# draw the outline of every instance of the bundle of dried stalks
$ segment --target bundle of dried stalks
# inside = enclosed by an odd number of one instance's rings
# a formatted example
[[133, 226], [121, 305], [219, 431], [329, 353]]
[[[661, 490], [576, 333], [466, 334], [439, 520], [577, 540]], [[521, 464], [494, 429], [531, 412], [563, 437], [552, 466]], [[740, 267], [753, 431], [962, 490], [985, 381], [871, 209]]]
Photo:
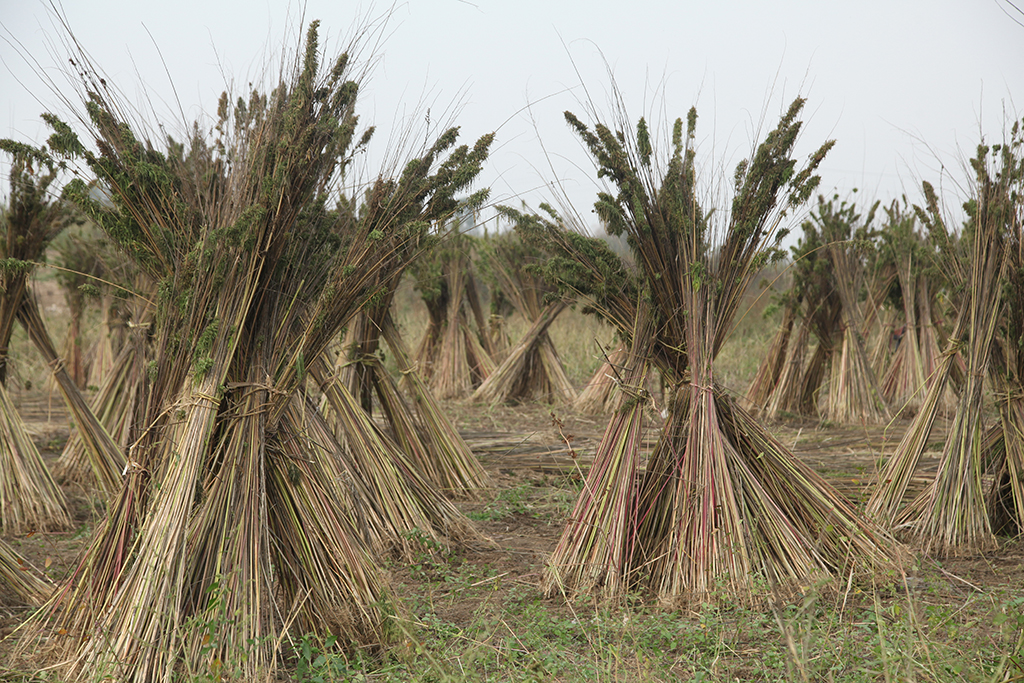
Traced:
[[570, 403], [576, 399], [576, 392], [563, 367], [548, 331], [558, 314], [566, 308], [564, 302], [549, 300], [556, 292], [535, 270], [546, 254], [534, 246], [527, 245], [513, 232], [493, 236], [487, 240], [483, 259], [494, 291], [501, 291], [503, 296], [530, 326], [523, 339], [514, 344], [498, 368], [486, 378], [473, 394], [472, 400], [494, 404], [540, 400], [550, 403]]
[[[330, 384], [338, 381], [355, 397], [368, 415], [373, 416], [375, 397], [382, 410], [393, 440], [425, 477], [443, 490], [454, 495], [475, 495], [487, 482], [486, 474], [455, 428], [439, 408], [436, 400], [409, 360], [409, 353], [390, 315], [399, 281], [408, 268], [435, 246], [438, 236], [424, 233], [421, 239], [411, 240], [397, 233], [386, 262], [380, 268], [381, 279], [376, 293], [348, 325], [341, 354], [337, 357], [333, 376], [328, 375], [325, 368], [318, 368], [318, 381], [325, 392], [331, 391]], [[463, 212], [475, 209], [488, 197], [486, 188], [457, 203], [452, 196], [443, 202], [441, 193], [426, 204], [411, 189], [398, 186], [395, 197], [408, 196], [409, 205], [397, 219], [409, 223], [414, 221], [421, 225], [444, 222], [454, 211]], [[494, 135], [482, 137], [472, 150], [460, 149], [446, 163], [464, 170], [460, 188], [468, 185], [479, 173]], [[381, 361], [381, 339], [388, 344], [414, 400], [410, 405]], [[479, 302], [471, 298], [474, 311], [480, 311]], [[481, 311], [477, 325], [483, 323]], [[345, 435], [341, 428], [339, 439]]]
[[804, 317], [801, 321], [796, 333], [787, 345], [786, 352], [775, 384], [762, 409], [759, 414], [769, 420], [777, 419], [784, 414], [796, 414], [809, 410], [814, 415], [814, 402], [803, 402], [806, 353], [810, 343], [812, 325], [809, 318]]
[[70, 526], [70, 518], [65, 508], [64, 496], [53, 480], [15, 407], [10, 400], [6, 390], [0, 382], [0, 480], [0, 533], [7, 535], [23, 534], [34, 530], [60, 530]]
[[23, 300], [17, 315], [37, 350], [51, 369], [53, 378], [75, 423], [76, 430], [95, 478], [104, 494], [109, 496], [120, 488], [126, 461], [122, 449], [112, 438], [96, 416], [59, 356], [45, 325], [34, 297], [28, 295]]
[[125, 462], [123, 453], [141, 436], [140, 429], [145, 411], [144, 403], [147, 395], [148, 365], [153, 359], [151, 323], [141, 319], [131, 325], [130, 334], [122, 345], [91, 402], [90, 409], [119, 450], [114, 451], [86, 442], [97, 433], [93, 430], [73, 428], [56, 467], [56, 473], [62, 482], [96, 486], [108, 498], [116, 494], [121, 486]]
[[[1004, 195], [1001, 199], [997, 217], [1004, 221], [1005, 250], [1007, 262], [1003, 289], [1004, 311], [993, 351], [993, 386], [1000, 415], [999, 429], [1003, 447], [990, 469], [996, 473], [987, 496], [987, 509], [993, 533], [1018, 537], [1024, 530], [1024, 349], [1020, 346], [1024, 335], [1024, 238], [1022, 234], [1024, 211], [1020, 189], [1024, 181], [1021, 176], [1024, 143], [1018, 123], [1014, 125], [1008, 149], [1001, 150], [1000, 169], [998, 184]], [[1005, 187], [1013, 188], [1006, 193]]]
[[95, 227], [90, 225], [64, 231], [52, 244], [58, 256], [55, 277], [63, 292], [69, 315], [67, 330], [62, 343], [61, 353], [71, 377], [81, 390], [85, 391], [91, 371], [92, 358], [83, 353], [84, 344], [82, 322], [89, 299], [100, 293], [95, 284], [102, 273], [102, 258], [100, 251], [101, 240]]
[[472, 265], [472, 238], [459, 232], [459, 222], [454, 222], [445, 226], [438, 242], [414, 267], [417, 285], [429, 313], [428, 326], [415, 354], [416, 364], [433, 393], [442, 400], [465, 398], [495, 370], [489, 326], [485, 323]]
[[34, 622], [39, 629], [72, 635], [51, 640], [65, 654], [64, 679], [87, 680], [100, 670], [121, 680], [150, 681], [176, 676], [275, 680], [282, 642], [290, 628], [334, 635], [341, 646], [378, 644], [387, 635], [386, 594], [368, 549], [400, 546], [413, 528], [439, 539], [470, 532], [465, 518], [397, 455], [351, 393], [340, 391], [339, 410], [350, 426], [340, 447], [306, 390], [310, 372], [345, 326], [389, 281], [386, 273], [397, 245], [420, 241], [432, 211], [449, 212], [458, 204], [454, 198], [476, 174], [470, 147], [455, 147], [458, 129], [448, 129], [393, 180], [383, 173], [357, 197], [342, 196], [334, 209], [327, 200], [355, 153], [369, 140], [369, 130], [357, 141], [356, 86], [346, 53], [322, 71], [316, 22], [294, 64], [268, 96], [256, 91], [233, 106], [224, 94], [211, 135], [196, 126], [186, 144], [170, 141], [164, 153], [145, 140], [83, 53], [75, 56], [85, 90], [87, 125], [99, 151], [89, 151], [66, 124], [51, 118], [54, 145], [83, 160], [110, 193], [109, 202], [95, 202], [85, 182], [73, 181], [66, 190], [158, 286], [150, 363], [138, 437], [130, 444], [123, 485], [109, 504], [107, 517], [70, 581]]
[[430, 460], [421, 464], [421, 469], [428, 474], [429, 479], [442, 490], [457, 495], [475, 496], [480, 491], [490, 486], [490, 479], [477, 458], [418, 373], [411, 360], [409, 352], [390, 314], [384, 318], [383, 333], [401, 374], [407, 381], [416, 410], [419, 428], [417, 434], [422, 434]]
[[[969, 294], [962, 303], [955, 330], [949, 342], [946, 360], [929, 389], [929, 399], [935, 400], [924, 407], [882, 474], [885, 488], [871, 498], [869, 510], [890, 516], [927, 552], [941, 556], [974, 552], [995, 546], [991, 502], [986, 500], [982, 477], [987, 454], [983, 416], [986, 374], [994, 377], [997, 391], [1008, 388], [1006, 345], [996, 344], [999, 329], [1013, 330], [1013, 315], [1006, 315], [1013, 305], [1012, 257], [1021, 228], [1021, 129], [1015, 124], [1008, 143], [991, 149], [981, 144], [971, 164], [974, 172], [973, 197], [965, 204], [969, 218], [962, 232], [971, 249], [965, 262], [962, 251], [954, 248], [956, 239], [945, 228], [930, 186], [926, 186], [927, 212], [921, 209], [947, 258], [943, 264], [953, 286], [962, 282]], [[898, 510], [905, 489], [888, 484], [889, 478], [902, 482], [918, 460], [938, 408], [938, 396], [953, 373], [953, 355], [959, 349], [968, 369], [934, 481], [910, 504]], [[1006, 432], [1003, 453], [1008, 468], [1019, 468], [1019, 453], [1012, 453], [1012, 432]], [[1004, 399], [1000, 412], [1003, 424], [1015, 429], [1012, 400]], [[1016, 389], [1002, 394], [1010, 398]]]
[[872, 321], [866, 321], [862, 311], [860, 294], [864, 283], [866, 263], [863, 253], [870, 238], [871, 225], [877, 204], [872, 207], [865, 219], [857, 213], [855, 205], [844, 201], [835, 206], [835, 199], [826, 201], [819, 196], [819, 203], [811, 218], [816, 224], [826, 245], [826, 253], [831, 264], [835, 287], [841, 303], [841, 308], [836, 347], [833, 353], [825, 415], [829, 420], [842, 423], [877, 423], [891, 420], [891, 414], [879, 387], [877, 378], [867, 353], [865, 337]]
[[782, 321], [747, 391], [746, 400], [755, 413], [762, 412], [779, 385], [779, 380], [781, 376], [789, 358], [789, 344], [801, 301], [786, 301]]
[[[627, 350], [623, 349], [624, 358], [615, 369], [616, 393], [623, 398], [615, 409], [599, 445], [585, 483], [556, 548], [548, 560], [541, 586], [546, 593], [567, 595], [593, 593], [609, 598], [621, 597], [637, 579], [638, 568], [632, 564], [639, 522], [637, 515], [638, 474], [641, 470], [640, 452], [645, 430], [645, 415], [651, 404], [646, 388], [649, 370], [649, 349], [640, 343]], [[653, 313], [641, 306], [632, 336], [634, 340], [650, 340], [654, 338]]]
[[498, 368], [494, 370], [474, 392], [471, 397], [473, 401], [492, 404], [510, 402], [536, 395], [550, 402], [557, 400], [568, 402], [575, 398], [575, 391], [567, 376], [547, 333], [550, 326], [567, 305], [564, 301], [555, 301], [548, 304], [542, 309], [525, 334], [510, 350], [506, 358]]
[[[831, 273], [831, 267], [825, 252], [825, 245], [814, 222], [809, 220], [802, 223], [803, 234], [796, 246], [792, 247], [793, 271], [792, 286], [785, 296], [785, 305], [799, 315], [800, 323], [795, 336], [788, 336], [784, 353], [775, 383], [763, 387], [768, 393], [753, 407], [766, 419], [772, 420], [787, 415], [818, 417], [819, 394], [833, 350], [833, 340], [841, 306]], [[769, 356], [759, 372], [769, 372], [777, 360]], [[807, 359], [812, 337], [817, 340], [814, 353]], [[784, 335], [787, 321], [785, 316], [778, 335]]]
[[103, 294], [100, 301], [100, 313], [101, 317], [96, 340], [88, 354], [90, 358], [89, 373], [86, 382], [87, 392], [94, 392], [98, 390], [114, 367], [114, 360], [117, 354], [114, 349], [114, 334], [113, 329], [116, 324], [113, 303], [113, 296], [109, 294]]
[[[927, 378], [934, 372], [940, 353], [931, 315], [934, 289], [931, 285], [937, 257], [924, 236], [916, 230], [916, 216], [896, 201], [886, 209], [886, 222], [882, 229], [883, 253], [886, 261], [891, 262], [897, 275], [898, 289], [897, 302], [903, 317], [886, 339], [881, 335], [884, 346], [895, 347], [890, 364], [881, 381], [881, 390], [889, 403], [899, 409], [915, 413], [924, 402]], [[949, 408], [953, 403], [953, 395], [947, 390], [942, 399], [942, 408]]]
[[[517, 228], [532, 239], [543, 240], [555, 256], [546, 263], [547, 276], [578, 294], [613, 324], [634, 348], [649, 348], [648, 358], [660, 367], [669, 385], [668, 417], [637, 492], [628, 500], [621, 487], [588, 485], [597, 496], [581, 508], [608, 509], [613, 520], [602, 520], [602, 529], [630, 529], [611, 540], [602, 534], [579, 535], [570, 523], [564, 545], [581, 544], [578, 554], [569, 546], [562, 555], [610, 559], [630, 551], [625, 570], [602, 560], [600, 565], [653, 590], [663, 602], [702, 601], [724, 596], [750, 601], [768, 581], [786, 591], [818, 575], [894, 568], [896, 557], [883, 532], [861, 519], [842, 498], [735, 404], [715, 382], [714, 360], [730, 330], [743, 293], [765, 265], [781, 255], [782, 216], [805, 203], [819, 181], [814, 172], [832, 144], [825, 144], [801, 170], [791, 155], [801, 125], [797, 118], [804, 100], [796, 100], [737, 173], [731, 212], [718, 225], [697, 200], [693, 141], [697, 115], [692, 109], [686, 126], [678, 119], [672, 133], [673, 151], [664, 168], [654, 162], [652, 139], [643, 118], [632, 136], [599, 123], [592, 130], [570, 114], [565, 115], [598, 164], [600, 176], [612, 179], [617, 195], [601, 193], [595, 208], [612, 234], [625, 234], [637, 267], [633, 271], [590, 239], [535, 216], [519, 220]], [[635, 339], [639, 303], [650, 300], [651, 336]], [[564, 568], [548, 573], [549, 592], [558, 591]], [[631, 482], [638, 472], [613, 477], [613, 482]], [[593, 584], [585, 578], [570, 590], [588, 589]], [[623, 428], [608, 431], [623, 444]], [[628, 547], [601, 548], [601, 544], [624, 542]]]
[[0, 528], [5, 534], [22, 533], [35, 529], [61, 529], [70, 524], [63, 496], [53, 481], [36, 448], [27, 434], [20, 416], [3, 391], [8, 372], [10, 342], [18, 312], [27, 296], [30, 275], [48, 245], [72, 220], [69, 206], [50, 197], [50, 186], [57, 179], [58, 167], [45, 148], [38, 149], [9, 140], [0, 140], [0, 149], [12, 155], [8, 207], [0, 215], [0, 352], [0, 422], [4, 431], [0, 449]]

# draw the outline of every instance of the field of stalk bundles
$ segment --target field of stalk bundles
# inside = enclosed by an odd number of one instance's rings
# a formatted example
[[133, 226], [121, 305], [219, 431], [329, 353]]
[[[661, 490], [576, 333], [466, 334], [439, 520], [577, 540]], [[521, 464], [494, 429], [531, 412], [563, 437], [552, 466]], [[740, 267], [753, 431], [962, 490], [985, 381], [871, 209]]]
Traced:
[[211, 130], [197, 124], [184, 139], [154, 138], [83, 53], [73, 59], [81, 96], [75, 121], [44, 115], [52, 134], [44, 141], [0, 140], [11, 169], [0, 243], [0, 681], [655, 680], [1024, 681], [1024, 131], [1016, 124], [976, 150], [962, 200], [966, 219], [950, 220], [927, 180], [917, 197], [861, 204], [826, 193], [818, 172], [831, 140], [805, 159], [794, 156], [805, 101], [794, 99], [731, 177], [729, 192], [707, 193], [695, 150], [697, 111], [675, 121], [668, 149], [659, 149], [647, 123], [614, 106], [603, 120], [564, 115], [605, 183], [593, 206], [607, 234], [589, 235], [569, 210], [498, 207], [504, 229], [480, 236], [464, 229], [490, 197], [476, 182], [496, 136], [465, 141], [453, 126], [361, 178], [353, 161], [375, 134], [358, 116], [361, 65], [322, 53], [316, 21], [274, 90], [222, 96]]

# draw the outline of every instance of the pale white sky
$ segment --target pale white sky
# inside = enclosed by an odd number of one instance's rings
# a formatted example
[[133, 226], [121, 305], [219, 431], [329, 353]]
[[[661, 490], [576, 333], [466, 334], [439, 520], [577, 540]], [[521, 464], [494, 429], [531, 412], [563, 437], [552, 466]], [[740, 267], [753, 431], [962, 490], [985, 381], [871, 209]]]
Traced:
[[[863, 197], [889, 201], [905, 191], [915, 201], [921, 178], [948, 186], [962, 178], [960, 150], [972, 151], [982, 129], [991, 140], [999, 140], [1005, 120], [1020, 116], [1024, 82], [1024, 17], [1005, 0], [720, 1], [658, 0], [563, 2], [531, 0], [424, 0], [372, 5], [333, 1], [180, 0], [155, 3], [120, 0], [66, 0], [62, 9], [77, 40], [130, 101], [156, 114], [172, 131], [184, 128], [174, 94], [188, 120], [214, 112], [218, 95], [231, 80], [244, 89], [278, 64], [281, 49], [299, 44], [304, 20], [321, 19], [321, 34], [331, 56], [365, 22], [391, 12], [363, 44], [363, 56], [377, 59], [361, 94], [361, 121], [378, 126], [375, 146], [365, 160], [367, 173], [374, 173], [412, 122], [421, 140], [427, 106], [435, 128], [447, 118], [462, 126], [464, 143], [496, 129], [495, 150], [482, 178], [497, 203], [538, 203], [552, 197], [543, 184], [559, 179], [578, 212], [589, 217], [596, 186], [591, 162], [562, 120], [562, 111], [572, 110], [588, 123], [587, 102], [608, 113], [610, 68], [632, 119], [642, 114], [663, 127], [697, 105], [699, 152], [707, 165], [728, 171], [749, 152], [759, 121], [773, 123], [780, 110], [798, 93], [808, 98], [803, 153], [834, 137], [838, 143], [823, 167], [823, 189], [861, 187]], [[49, 111], [68, 116], [62, 97], [76, 98], [67, 81], [66, 36], [48, 5], [38, 0], [0, 0], [0, 135], [39, 144], [46, 138], [38, 113]], [[6, 165], [0, 167], [3, 197], [7, 194]]]

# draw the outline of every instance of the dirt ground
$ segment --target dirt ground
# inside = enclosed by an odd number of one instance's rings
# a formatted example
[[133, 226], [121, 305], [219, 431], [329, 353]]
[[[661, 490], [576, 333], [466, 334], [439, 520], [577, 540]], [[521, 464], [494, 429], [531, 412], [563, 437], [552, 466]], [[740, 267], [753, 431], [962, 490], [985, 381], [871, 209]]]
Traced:
[[[540, 596], [538, 586], [547, 556], [555, 546], [605, 425], [604, 418], [579, 415], [543, 404], [488, 408], [449, 403], [460, 430], [493, 479], [494, 486], [481, 500], [458, 503], [487, 540], [445, 553], [442, 559], [428, 552], [417, 562], [391, 562], [387, 565], [397, 595], [404, 596], [399, 609], [400, 628], [411, 641], [432, 627], [423, 615], [449, 629], [469, 631], [489, 605], [498, 605], [498, 615], [537, 603], [552, 613], [577, 616], [578, 606]], [[773, 434], [856, 503], [864, 502], [870, 481], [884, 453], [890, 453], [904, 433], [906, 422], [886, 427], [837, 427], [808, 422], [790, 422], [771, 426]], [[1018, 539], [984, 555], [939, 561], [917, 558], [906, 585], [928, 590], [925, 599], [945, 604], [995, 603], [1009, 596], [1024, 594], [1024, 544]], [[40, 572], [56, 581], [67, 575], [87, 541], [100, 512], [85, 490], [65, 489], [75, 516], [75, 529], [64, 533], [39, 533], [7, 540]], [[50, 460], [55, 459], [69, 428], [58, 400], [30, 390], [14, 397], [35, 439]], [[9, 600], [0, 609], [0, 635], [9, 635], [25, 615], [25, 609]], [[913, 486], [922, 488], [937, 464], [935, 457], [924, 460]], [[657, 433], [652, 425], [646, 444], [652, 446]], [[932, 454], [941, 447], [941, 435], [937, 433]], [[0, 667], [8, 646], [0, 644]]]

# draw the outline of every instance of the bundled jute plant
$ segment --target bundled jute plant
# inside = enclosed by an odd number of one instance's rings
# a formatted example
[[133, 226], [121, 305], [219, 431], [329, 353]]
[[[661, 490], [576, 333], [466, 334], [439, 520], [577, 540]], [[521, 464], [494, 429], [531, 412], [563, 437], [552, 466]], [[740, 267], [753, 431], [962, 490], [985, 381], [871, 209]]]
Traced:
[[348, 423], [344, 441], [337, 439], [305, 388], [336, 336], [388, 281], [389, 259], [401, 245], [421, 239], [432, 201], [447, 202], [477, 174], [468, 147], [453, 149], [458, 130], [448, 130], [394, 179], [381, 175], [359, 193], [327, 206], [336, 184], [373, 129], [357, 137], [356, 81], [346, 52], [323, 70], [315, 21], [293, 66], [283, 67], [280, 84], [271, 92], [231, 101], [222, 95], [213, 132], [196, 127], [185, 143], [170, 142], [163, 152], [146, 140], [84, 53], [75, 55], [87, 103], [82, 119], [96, 145], [93, 152], [67, 125], [51, 117], [51, 147], [83, 161], [110, 197], [98, 202], [81, 179], [64, 189], [156, 285], [151, 348], [139, 410], [141, 430], [127, 451], [121, 486], [109, 502], [106, 518], [70, 580], [26, 628], [46, 634], [64, 658], [64, 680], [90, 680], [98, 674], [137, 682], [198, 677], [275, 681], [289, 633], [313, 632], [337, 638], [339, 645], [377, 645], [388, 636], [387, 599], [378, 570], [367, 553], [407, 545], [414, 530], [437, 544], [473, 533], [465, 518], [405, 459], [344, 386], [337, 383], [334, 404]]
[[[943, 284], [940, 270], [936, 268], [938, 256], [926, 235], [917, 230], [917, 216], [907, 208], [905, 200], [902, 204], [895, 201], [885, 210], [887, 220], [881, 230], [882, 246], [882, 257], [887, 264], [891, 264], [896, 275], [896, 295], [890, 297], [903, 315], [897, 319], [901, 324], [888, 335], [880, 335], [885, 346], [895, 346], [890, 363], [881, 381], [881, 390], [888, 403], [901, 411], [908, 410], [914, 414], [924, 403], [927, 380], [936, 370], [941, 352], [939, 336], [933, 318], [934, 299]], [[940, 401], [942, 409], [950, 410], [956, 400], [950, 388], [946, 390]]]
[[33, 568], [4, 540], [0, 540], [0, 580], [27, 604], [37, 607], [42, 605], [49, 599], [53, 592], [54, 586], [38, 576], [38, 572]]
[[[474, 180], [487, 156], [493, 133], [480, 138], [473, 148], [462, 147], [445, 159], [437, 178], [457, 173], [461, 176], [443, 187], [433, 186], [415, 173], [405, 173], [394, 191], [395, 198], [405, 197], [409, 205], [394, 220], [408, 225], [407, 231], [395, 237], [386, 265], [382, 263], [376, 293], [348, 325], [341, 350], [334, 361], [334, 374], [327, 374], [323, 366], [313, 366], [316, 377], [330, 402], [337, 402], [335, 382], [339, 382], [357, 399], [364, 410], [372, 416], [376, 399], [390, 428], [390, 437], [419, 472], [444, 491], [456, 495], [476, 495], [488, 482], [487, 475], [410, 361], [407, 347], [390, 314], [402, 274], [432, 248], [441, 248], [437, 236], [430, 233], [429, 225], [446, 222], [455, 212], [467, 212], [478, 208], [489, 195], [485, 188], [459, 201], [452, 194], [463, 189]], [[396, 361], [412, 400], [407, 400], [385, 367], [382, 358], [382, 340], [386, 343]], [[451, 129], [445, 134], [453, 142], [457, 129]], [[408, 240], [409, 233], [416, 233], [420, 239]], [[451, 143], [447, 141], [437, 146], [439, 151]], [[345, 438], [342, 428], [337, 436]]]
[[997, 443], [989, 450], [997, 456], [991, 460], [988, 470], [995, 473], [987, 498], [987, 510], [993, 533], [1005, 536], [1020, 536], [1024, 531], [1024, 355], [1020, 342], [1024, 335], [1024, 256], [1021, 243], [1021, 232], [1019, 226], [1008, 238], [1008, 285], [1004, 290], [1006, 298], [1006, 316], [993, 352], [993, 381], [1001, 420], [993, 429], [998, 432]]
[[642, 467], [641, 447], [646, 430], [650, 428], [653, 403], [647, 389], [655, 317], [641, 300], [631, 338], [636, 341], [613, 372], [616, 394], [621, 397], [598, 446], [590, 472], [546, 570], [542, 586], [550, 594], [561, 594], [567, 590], [577, 593], [592, 593], [611, 599], [619, 597], [636, 582], [636, 570], [633, 564], [637, 548], [639, 473]]
[[[633, 429], [636, 417], [621, 409], [599, 450], [621, 460], [628, 473], [607, 465], [591, 469], [580, 504], [549, 564], [543, 584], [549, 593], [590, 591], [610, 580], [616, 586], [648, 587], [665, 603], [713, 600], [717, 595], [750, 601], [768, 584], [789, 590], [819, 575], [853, 570], [872, 571], [896, 567], [895, 553], [884, 532], [861, 519], [843, 497], [775, 440], [715, 382], [714, 358], [726, 340], [743, 293], [762, 268], [778, 256], [784, 216], [804, 204], [820, 180], [814, 172], [833, 143], [822, 145], [801, 169], [792, 157], [803, 100], [798, 98], [783, 114], [779, 123], [735, 171], [735, 191], [728, 217], [719, 218], [698, 202], [694, 141], [696, 111], [673, 125], [671, 154], [664, 166], [657, 161], [646, 120], [640, 119], [633, 134], [598, 123], [592, 129], [567, 112], [566, 119], [596, 160], [599, 176], [610, 180], [615, 193], [601, 192], [594, 207], [612, 234], [625, 234], [637, 266], [629, 270], [604, 244], [538, 216], [518, 216], [518, 229], [560, 256], [548, 260], [547, 276], [584, 299], [623, 334], [634, 350], [648, 348], [647, 358], [664, 373], [669, 400], [662, 434], [642, 476], [636, 469]], [[637, 477], [641, 477], [635, 495], [622, 493]]]
[[[82, 223], [81, 214], [73, 212], [69, 203], [52, 199], [49, 194], [63, 162], [58, 162], [46, 147], [36, 148], [10, 140], [2, 140], [0, 146], [15, 157], [11, 178], [12, 188], [10, 209], [5, 215], [5, 232], [3, 268], [0, 276], [3, 295], [0, 299], [0, 376], [7, 376], [7, 349], [15, 321], [20, 322], [48, 367], [73, 420], [97, 479], [106, 483], [104, 490], [111, 490], [125, 461], [118, 447], [92, 412], [68, 366], [58, 353], [46, 328], [29, 284], [29, 276], [52, 240], [69, 225]], [[10, 504], [13, 511], [25, 505], [42, 505], [57, 528], [71, 523], [63, 509], [63, 498], [45, 469], [41, 475], [32, 475], [37, 493], [28, 488]], [[7, 494], [27, 473], [40, 471], [41, 460], [38, 465], [25, 465], [22, 474], [4, 478]], [[13, 454], [32, 444], [21, 444], [13, 438], [5, 442], [6, 463], [23, 458]], [[27, 456], [30, 460], [39, 459], [37, 454]], [[5, 418], [10, 422], [17, 415], [9, 415]]]
[[1, 140], [0, 148], [12, 156], [9, 205], [0, 215], [0, 351], [0, 531], [5, 534], [18, 534], [33, 530], [66, 528], [70, 523], [63, 496], [46, 467], [35, 445], [27, 434], [21, 417], [12, 404], [4, 387], [8, 376], [10, 342], [19, 311], [31, 298], [29, 279], [36, 264], [40, 261], [47, 246], [72, 220], [70, 208], [50, 195], [51, 185], [57, 178], [58, 167], [45, 149], [38, 149], [9, 140]]
[[414, 356], [416, 364], [433, 393], [440, 399], [455, 399], [468, 397], [496, 368], [492, 339], [485, 319], [474, 272], [472, 255], [474, 239], [460, 231], [461, 222], [453, 219], [437, 227], [437, 242], [413, 269], [417, 285], [428, 312], [428, 324]]
[[526, 245], [513, 232], [493, 236], [487, 240], [483, 260], [494, 292], [499, 290], [529, 326], [522, 338], [512, 346], [504, 360], [474, 391], [471, 400], [490, 404], [535, 401], [564, 404], [576, 400], [576, 391], [568, 377], [548, 332], [551, 325], [568, 304], [564, 300], [552, 300], [553, 288], [534, 270], [546, 255], [534, 246]]
[[[108, 499], [120, 490], [126, 461], [124, 453], [142, 434], [150, 363], [154, 361], [152, 326], [153, 311], [148, 301], [141, 298], [120, 301], [118, 318], [122, 333], [114, 334], [111, 321], [111, 306], [104, 305], [104, 321], [96, 347], [113, 356], [107, 363], [107, 370], [94, 379], [99, 382], [89, 403], [90, 411], [116, 446], [114, 450], [88, 440], [96, 438], [94, 431], [73, 426], [54, 472], [63, 484], [77, 484], [94, 490]], [[101, 358], [98, 354], [93, 360], [93, 371]], [[156, 288], [141, 287], [134, 291], [143, 291]]]
[[[865, 339], [877, 310], [870, 310], [872, 318], [866, 320], [862, 311], [861, 296], [865, 278], [866, 260], [863, 252], [870, 248], [870, 231], [877, 204], [872, 206], [866, 217], [861, 217], [853, 203], [843, 201], [836, 205], [836, 198], [827, 201], [819, 196], [819, 202], [811, 218], [816, 224], [826, 245], [826, 253], [832, 268], [832, 274], [841, 305], [838, 329], [836, 333], [836, 348], [833, 353], [825, 415], [831, 421], [842, 423], [875, 423], [889, 421], [891, 415], [868, 355]], [[869, 296], [865, 302], [872, 309], [877, 303]]]
[[[103, 264], [101, 249], [104, 242], [93, 225], [83, 225], [73, 229], [64, 230], [52, 244], [57, 255], [55, 277], [62, 290], [69, 314], [66, 334], [61, 345], [61, 355], [72, 379], [81, 390], [86, 391], [88, 380], [92, 372], [91, 367], [93, 354], [88, 352], [84, 338], [83, 321], [90, 300], [101, 292], [95, 283], [102, 282]], [[109, 364], [110, 358], [100, 360]]]
[[793, 336], [794, 327], [798, 319], [801, 301], [796, 292], [790, 292], [784, 298], [782, 320], [748, 389], [746, 399], [755, 414], [764, 409], [777, 387], [784, 370], [787, 366], [787, 359], [791, 360], [797, 356], [790, 356], [790, 341]]
[[[832, 268], [825, 251], [826, 246], [814, 221], [807, 220], [802, 223], [803, 235], [792, 249], [792, 285], [780, 300], [786, 311], [771, 350], [762, 363], [748, 392], [748, 399], [755, 413], [771, 421], [787, 414], [819, 418], [819, 397], [833, 352], [841, 304], [831, 273]], [[812, 354], [807, 358], [813, 340], [817, 341]], [[786, 331], [796, 325], [795, 333]], [[797, 317], [791, 324], [790, 316]], [[778, 356], [784, 351], [781, 361]]]
[[[870, 226], [875, 206], [864, 220], [853, 203], [819, 197], [817, 206], [802, 225], [803, 236], [793, 249], [793, 285], [782, 298], [784, 313], [780, 328], [748, 391], [747, 397], [756, 412], [770, 420], [786, 414], [820, 417], [842, 423], [878, 422], [887, 418], [888, 408], [878, 388], [878, 380], [869, 356], [867, 339], [881, 328], [880, 319], [881, 300], [886, 281], [871, 266], [872, 238]], [[818, 342], [807, 360], [812, 337]]]
[[[1004, 144], [990, 147], [982, 143], [971, 162], [974, 178], [972, 197], [964, 204], [969, 216], [959, 241], [970, 244], [967, 261], [958, 266], [963, 251], [947, 247], [945, 251], [953, 256], [945, 261], [952, 284], [964, 283], [966, 293], [945, 356], [930, 385], [926, 403], [880, 475], [882, 484], [869, 502], [868, 511], [892, 522], [927, 552], [941, 556], [978, 552], [996, 546], [993, 519], [997, 519], [1002, 530], [1021, 528], [1022, 488], [1009, 474], [1021, 472], [1016, 396], [1020, 393], [1019, 377], [1013, 367], [1017, 355], [1009, 348], [1019, 343], [1020, 324], [1013, 307], [1018, 306], [1019, 248], [1021, 230], [1024, 133], [1016, 122]], [[913, 502], [901, 508], [907, 480], [919, 460], [939, 408], [939, 398], [953, 371], [953, 355], [959, 350], [966, 362], [966, 374], [935, 478]], [[1003, 448], [993, 448], [984, 425], [985, 378], [990, 377], [999, 398]], [[918, 211], [940, 235], [941, 247], [957, 241], [942, 221], [932, 188], [925, 186], [927, 208]], [[985, 463], [993, 452], [997, 453], [997, 481], [987, 500], [984, 483]]]

